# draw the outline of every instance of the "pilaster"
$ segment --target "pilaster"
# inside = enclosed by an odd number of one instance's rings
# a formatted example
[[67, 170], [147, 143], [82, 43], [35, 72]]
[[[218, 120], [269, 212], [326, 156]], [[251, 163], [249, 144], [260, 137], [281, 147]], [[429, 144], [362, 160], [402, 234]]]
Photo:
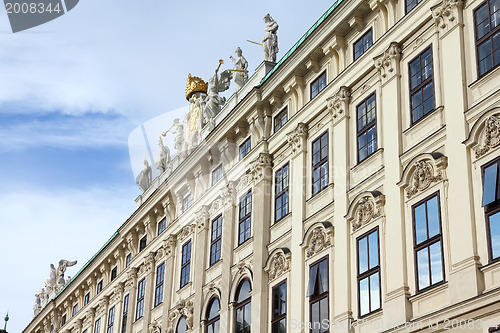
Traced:
[[132, 267], [127, 275], [127, 279], [125, 283], [124, 290], [129, 293], [129, 302], [128, 311], [127, 322], [126, 326], [128, 331], [131, 331], [135, 318], [136, 305], [137, 295], [137, 274], [138, 268]]
[[196, 240], [194, 252], [195, 253], [194, 262], [195, 263], [193, 276], [194, 280], [194, 304], [199, 304], [200, 306], [194, 307], [194, 327], [200, 327], [200, 322], [202, 315], [201, 313], [203, 301], [203, 288], [206, 264], [206, 259], [208, 256], [206, 252], [207, 232], [210, 224], [209, 220], [208, 207], [204, 205], [196, 213], [195, 221], [196, 225]]
[[171, 306], [172, 295], [173, 291], [173, 278], [175, 254], [176, 241], [176, 237], [173, 235], [169, 235], [163, 244], [163, 248], [165, 255], [165, 268], [164, 291], [164, 301], [161, 326], [166, 328], [168, 324], [168, 313]]
[[139, 271], [138, 276], [139, 280], [145, 277], [145, 290], [144, 301], [143, 326], [143, 331], [147, 332], [149, 325], [151, 321], [151, 310], [153, 306], [154, 292], [155, 260], [155, 252], [150, 252], [145, 258], [143, 263]]

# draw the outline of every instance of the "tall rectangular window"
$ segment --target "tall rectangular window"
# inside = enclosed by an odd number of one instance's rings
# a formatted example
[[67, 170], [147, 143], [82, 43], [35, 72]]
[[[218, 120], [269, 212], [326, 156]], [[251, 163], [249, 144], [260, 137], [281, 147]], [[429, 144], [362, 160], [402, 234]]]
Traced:
[[286, 323], [287, 301], [287, 286], [286, 280], [273, 288], [272, 293], [272, 333], [286, 333]]
[[97, 292], [95, 293], [99, 294], [102, 290], [103, 286], [103, 282], [101, 279], [97, 285]]
[[239, 159], [242, 160], [251, 150], [251, 137], [249, 137], [240, 145], [239, 150]]
[[220, 215], [212, 221], [211, 230], [211, 237], [210, 260], [210, 266], [211, 266], [220, 260], [221, 254], [221, 249], [222, 227], [222, 215]]
[[126, 267], [127, 267], [129, 266], [131, 261], [132, 255], [133, 254], [129, 253], [126, 258]]
[[189, 282], [190, 278], [190, 270], [191, 248], [191, 241], [188, 241], [187, 243], [183, 245], [182, 250], [181, 271], [181, 276], [180, 285], [181, 289], [183, 287]]
[[277, 132], [280, 128], [284, 126], [288, 120], [288, 112], [287, 108], [284, 108], [274, 119], [274, 132]]
[[155, 297], [155, 301], [154, 305], [155, 307], [162, 303], [163, 299], [163, 295], [164, 277], [164, 273], [165, 263], [163, 263], [157, 267], [156, 278]]
[[216, 184], [222, 177], [223, 170], [222, 169], [222, 164], [221, 164], [215, 168], [212, 172], [212, 186]]
[[137, 298], [136, 313], [135, 320], [137, 320], [143, 317], [144, 304], [145, 290], [145, 278], [143, 278], [143, 279], [139, 281], [137, 291]]
[[100, 318], [96, 320], [94, 324], [94, 329], [93, 333], [100, 333], [100, 324], [101, 318]]
[[370, 29], [360, 38], [354, 43], [353, 51], [354, 53], [354, 60], [356, 60], [365, 52], [371, 47], [373, 43], [372, 30]]
[[157, 230], [158, 230], [157, 234], [160, 235], [166, 228], [166, 218], [164, 218], [159, 222], [158, 223]]
[[486, 218], [487, 226], [488, 249], [490, 261], [500, 260], [500, 191], [499, 170], [500, 160], [496, 159], [482, 168], [483, 178], [483, 192], [482, 205], [484, 208]]
[[191, 194], [187, 194], [189, 195], [185, 196], [182, 202], [182, 211], [184, 212], [188, 210], [191, 207], [192, 203], [192, 199]]
[[444, 266], [442, 244], [441, 223], [439, 199], [439, 194], [436, 193], [413, 206], [412, 209], [414, 224], [414, 246], [417, 281], [417, 290], [420, 291], [433, 286], [440, 282], [444, 281]]
[[61, 319], [61, 326], [65, 325], [66, 321], [66, 314], [64, 314]]
[[107, 333], [112, 333], [113, 331], [114, 322], [115, 314], [115, 307], [113, 306], [109, 311], [108, 316]]
[[275, 176], [275, 221], [278, 221], [286, 215], [288, 214], [289, 210], [289, 167], [288, 163], [276, 171]]
[[413, 124], [415, 123], [431, 112], [435, 107], [434, 95], [433, 76], [432, 51], [431, 46], [425, 50], [409, 63], [410, 87], [411, 122]]
[[240, 199], [239, 212], [239, 233], [238, 244], [240, 245], [250, 238], [251, 230], [251, 220], [252, 198], [252, 194], [250, 190], [247, 194]]
[[86, 294], [85, 293], [84, 300], [84, 306], [88, 304], [90, 299], [90, 292]]
[[111, 274], [111, 281], [113, 281], [117, 276], [117, 268], [116, 266], [112, 269]]
[[478, 7], [474, 12], [476, 43], [476, 49], [478, 69], [479, 76], [482, 76], [500, 64], [500, 2], [497, 0], [487, 0]]
[[312, 99], [318, 95], [326, 86], [326, 71], [313, 81], [311, 82], [310, 89], [310, 98]]
[[320, 333], [329, 332], [329, 307], [329, 289], [328, 266], [328, 256], [310, 266], [308, 291], [306, 292], [309, 299], [310, 321], [311, 333]]
[[375, 93], [368, 97], [357, 106], [357, 132], [358, 154], [358, 162], [363, 161], [367, 157], [376, 151], [377, 147], [376, 118], [376, 102]]
[[359, 316], [362, 317], [381, 308], [380, 268], [379, 257], [379, 245], [378, 228], [375, 229], [361, 236], [357, 239], [357, 271], [359, 310]]
[[72, 317], [73, 317], [77, 314], [78, 310], [78, 303], [77, 303], [73, 306], [72, 313]]
[[139, 252], [140, 252], [145, 249], [145, 248], [147, 244], [147, 235], [146, 235], [140, 240], [139, 247]]
[[313, 142], [312, 147], [313, 152], [312, 167], [313, 174], [312, 175], [312, 194], [314, 195], [319, 192], [323, 189], [328, 185], [328, 181], [329, 176], [328, 171], [328, 151], [329, 147], [328, 140], [328, 132], [326, 132], [323, 134]]
[[129, 298], [129, 294], [126, 294], [123, 301], [123, 305], [122, 324], [122, 328], [121, 333], [126, 333], [127, 321], [128, 316]]

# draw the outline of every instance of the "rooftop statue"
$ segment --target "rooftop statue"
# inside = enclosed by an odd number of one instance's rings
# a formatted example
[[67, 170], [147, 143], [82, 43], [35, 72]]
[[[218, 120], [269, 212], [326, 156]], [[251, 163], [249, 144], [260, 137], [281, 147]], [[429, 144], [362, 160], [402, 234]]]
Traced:
[[237, 47], [235, 51], [237, 57], [236, 59], [231, 56], [230, 57], [234, 64], [233, 71], [233, 76], [234, 82], [236, 86], [236, 90], [238, 90], [245, 84], [248, 79], [248, 61], [243, 57], [241, 48]]
[[276, 55], [279, 51], [278, 46], [278, 42], [277, 31], [279, 27], [277, 23], [270, 15], [271, 14], [266, 14], [263, 19], [266, 24], [265, 33], [262, 44], [263, 42], [264, 60], [271, 62], [276, 62]]
[[66, 281], [64, 277], [64, 274], [67, 268], [73, 266], [77, 264], [77, 261], [70, 261], [63, 259], [59, 261], [59, 265], [57, 271], [57, 276], [58, 278], [56, 284], [57, 285], [61, 287], [65, 285], [66, 283]]
[[174, 140], [174, 147], [177, 151], [177, 155], [180, 157], [184, 157], [185, 153], [185, 142], [184, 124], [180, 122], [179, 118], [175, 118], [173, 126], [175, 127], [173, 131], [171, 132], [175, 135]]
[[158, 140], [159, 149], [156, 163], [155, 165], [159, 172], [161, 173], [165, 172], [168, 168], [171, 162], [171, 160], [170, 151], [168, 147], [164, 145], [161, 136], [159, 136], [159, 142]]
[[144, 161], [144, 168], [137, 177], [136, 182], [139, 187], [143, 192], [147, 190], [151, 184], [152, 180], [152, 171], [146, 158], [145, 156]]

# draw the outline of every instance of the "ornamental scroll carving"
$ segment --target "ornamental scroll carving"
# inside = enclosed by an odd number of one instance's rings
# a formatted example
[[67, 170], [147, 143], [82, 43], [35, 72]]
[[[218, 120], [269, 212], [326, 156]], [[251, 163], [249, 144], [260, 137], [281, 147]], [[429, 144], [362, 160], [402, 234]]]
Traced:
[[145, 258], [142, 265], [140, 267], [138, 274], [138, 276], [142, 276], [142, 275], [151, 273], [154, 269], [154, 265], [155, 261], [154, 260], [155, 254], [154, 252], [150, 252]]
[[129, 291], [134, 287], [136, 279], [137, 279], [137, 268], [133, 267], [132, 267], [130, 271], [128, 272], [127, 279], [125, 283], [125, 287], [124, 288], [125, 292]]
[[207, 228], [207, 222], [209, 219], [209, 211], [207, 206], [203, 205], [199, 210], [195, 212], [195, 222], [197, 226], [200, 231], [206, 228]]
[[405, 190], [407, 199], [409, 199], [418, 193], [425, 190], [431, 186], [431, 184], [446, 180], [445, 169], [447, 165], [447, 158], [439, 153], [434, 153], [432, 154], [422, 154], [413, 159], [404, 170], [402, 179], [398, 185], [402, 186]]
[[110, 298], [110, 304], [114, 304], [120, 302], [123, 293], [124, 287], [124, 283], [118, 283], [113, 289], [113, 293]]
[[458, 23], [458, 19], [459, 13], [462, 8], [462, 0], [443, 0], [441, 3], [431, 8], [432, 13], [432, 17], [433, 17], [437, 26], [444, 29], [448, 26], [447, 21], [453, 24]]
[[363, 192], [356, 196], [356, 197], [351, 203], [346, 218], [350, 224], [351, 223], [353, 232], [377, 218], [384, 215], [385, 196], [377, 191], [372, 192], [366, 191], [368, 192]]
[[278, 249], [272, 252], [268, 259], [268, 263], [266, 265], [265, 269], [268, 273], [269, 280], [271, 281], [281, 276], [290, 270], [291, 258], [291, 252], [286, 248]]
[[265, 153], [260, 153], [257, 159], [252, 162], [250, 168], [250, 172], [253, 180], [255, 184], [258, 183], [266, 177], [266, 173], [269, 173], [270, 169], [272, 166], [272, 155]]
[[193, 225], [188, 225], [183, 228], [182, 229], [177, 236], [177, 240], [181, 242], [188, 237], [194, 232], [195, 227], [194, 223]]
[[299, 123], [295, 129], [291, 132], [287, 134], [287, 140], [289, 145], [291, 149], [292, 154], [296, 154], [302, 151], [302, 150], [305, 146], [305, 141], [307, 137], [308, 133], [308, 127], [307, 125], [303, 123]]
[[244, 174], [240, 179], [237, 185], [236, 186], [236, 192], [239, 193], [246, 189], [252, 184], [252, 180], [253, 180], [252, 176], [248, 174]]
[[348, 106], [351, 96], [351, 92], [349, 88], [345, 86], [341, 86], [337, 92], [331, 97], [327, 99], [327, 106], [333, 119], [336, 120], [340, 119], [343, 116], [347, 114]]
[[483, 134], [483, 141], [481, 146], [475, 149], [475, 157], [478, 158], [484, 155], [492, 149], [500, 146], [500, 117], [493, 115], [488, 117], [484, 123]]
[[163, 247], [165, 251], [165, 255], [167, 256], [171, 256], [172, 255], [175, 248], [176, 242], [177, 239], [175, 235], [169, 235], [165, 241], [164, 242]]
[[401, 47], [399, 43], [395, 42], [391, 42], [391, 43], [384, 53], [374, 58], [374, 65], [383, 81], [387, 81], [393, 74], [396, 74], [399, 69], [399, 63], [401, 52]]
[[327, 248], [333, 246], [333, 226], [328, 222], [320, 222], [310, 227], [310, 228], [306, 233], [305, 240], [303, 244], [307, 258], [311, 257]]
[[149, 333], [161, 333], [161, 319], [159, 318], [157, 318], [149, 324]]
[[185, 316], [186, 318], [187, 327], [188, 331], [191, 331], [193, 327], [194, 307], [192, 301], [188, 301], [181, 299], [175, 307], [170, 313], [168, 319], [168, 325], [169, 327], [167, 331], [169, 333], [173, 333], [175, 330], [175, 325], [177, 321], [180, 317]]
[[221, 189], [221, 202], [224, 209], [228, 209], [232, 207], [233, 207], [234, 204], [236, 199], [236, 192], [235, 185], [233, 181], [229, 181], [223, 189]]

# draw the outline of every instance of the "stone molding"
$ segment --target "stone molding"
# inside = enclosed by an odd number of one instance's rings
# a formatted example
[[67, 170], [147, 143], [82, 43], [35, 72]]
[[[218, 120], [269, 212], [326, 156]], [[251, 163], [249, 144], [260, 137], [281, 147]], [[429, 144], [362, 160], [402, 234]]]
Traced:
[[305, 152], [307, 146], [306, 141], [308, 134], [308, 125], [301, 122], [297, 126], [293, 131], [287, 134], [287, 140], [291, 150], [292, 154], [296, 155], [303, 151]]
[[402, 178], [398, 185], [406, 190], [406, 198], [409, 199], [418, 193], [425, 190], [430, 187], [431, 184], [446, 180], [445, 170], [447, 166], [447, 157], [439, 153], [426, 154], [428, 153], [419, 155], [409, 162], [403, 172]]
[[251, 161], [250, 172], [255, 185], [267, 177], [270, 170], [271, 172], [272, 162], [272, 155], [267, 153], [260, 153], [257, 159], [252, 162]]
[[391, 42], [388, 48], [380, 55], [374, 58], [374, 64], [377, 71], [378, 72], [383, 84], [384, 84], [395, 75], [399, 73], [399, 63], [401, 55], [402, 50], [400, 44], [397, 42]]
[[333, 241], [334, 229], [333, 225], [329, 222], [317, 222], [310, 226], [306, 232], [301, 246], [305, 249], [306, 257], [307, 259], [315, 255], [328, 248], [333, 246]]
[[287, 248], [278, 248], [271, 252], [268, 258], [264, 269], [268, 274], [269, 280], [272, 281], [277, 278], [281, 276], [290, 270], [291, 266], [291, 251]]
[[124, 288], [124, 283], [119, 282], [113, 289], [113, 292], [110, 298], [110, 304], [114, 304], [120, 302], [123, 294]]
[[186, 316], [187, 331], [191, 331], [193, 328], [194, 306], [192, 302], [193, 301], [181, 299], [177, 304], [170, 312], [168, 318], [168, 326], [167, 333], [174, 333], [175, 331], [176, 323], [181, 316]]
[[154, 320], [149, 324], [148, 331], [150, 333], [161, 333], [161, 318], [158, 318]]
[[[461, 12], [463, 5], [463, 0], [442, 0], [438, 5], [431, 7], [432, 15], [435, 22], [436, 26], [442, 29], [450, 28], [459, 22], [461, 16]], [[447, 26], [450, 25], [450, 27]]]
[[195, 224], [191, 224], [184, 227], [181, 230], [177, 235], [176, 237], [179, 242], [182, 242], [192, 234], [194, 233], [195, 227], [196, 226]]
[[233, 181], [229, 181], [226, 185], [221, 191], [221, 200], [222, 206], [224, 210], [227, 210], [231, 208], [235, 205], [236, 199], [236, 191], [235, 187], [236, 187]]
[[127, 292], [131, 290], [132, 290], [135, 285], [137, 277], [137, 273], [138, 269], [134, 267], [132, 267], [128, 273], [124, 288], [124, 291]]
[[171, 256], [174, 252], [174, 250], [176, 245], [177, 239], [175, 235], [169, 235], [164, 241], [163, 247], [165, 251], [165, 256], [166, 254], [167, 258]]
[[155, 252], [150, 252], [144, 259], [143, 263], [142, 264], [139, 269], [138, 276], [143, 276], [143, 275], [151, 273], [153, 270], [154, 272], [155, 258]]
[[208, 206], [204, 205], [203, 204], [199, 210], [195, 212], [195, 223], [198, 229], [199, 232], [208, 228], [208, 223], [210, 215], [209, 216], [209, 211]]
[[493, 150], [500, 147], [500, 106], [484, 113], [473, 125], [470, 131], [468, 139], [464, 141], [465, 145], [473, 150], [475, 159], [479, 159]]
[[345, 216], [347, 220], [352, 226], [352, 230], [353, 232], [375, 219], [384, 215], [385, 196], [381, 193], [377, 191], [367, 191], [361, 193], [354, 198], [349, 206], [347, 215]]
[[327, 99], [327, 107], [329, 110], [332, 118], [334, 122], [338, 122], [348, 115], [348, 111], [349, 103], [351, 95], [351, 92], [349, 88], [345, 86], [341, 86], [337, 92], [332, 96]]

